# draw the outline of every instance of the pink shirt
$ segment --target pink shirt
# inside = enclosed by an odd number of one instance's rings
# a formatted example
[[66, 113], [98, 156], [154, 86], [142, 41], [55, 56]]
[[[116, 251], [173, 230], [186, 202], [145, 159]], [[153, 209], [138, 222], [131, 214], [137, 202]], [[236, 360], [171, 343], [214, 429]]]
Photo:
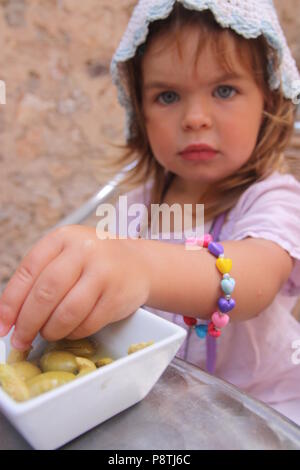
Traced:
[[[300, 292], [300, 183], [291, 175], [283, 175], [276, 171], [263, 181], [254, 184], [245, 191], [230, 212], [220, 232], [220, 240], [241, 240], [247, 237], [261, 238], [275, 242], [290, 254], [294, 262], [294, 267], [288, 280], [268, 308], [261, 312], [259, 316], [247, 321], [238, 323], [229, 323], [218, 340], [217, 352], [216, 375], [238, 387], [254, 397], [261, 400], [280, 411], [300, 425], [300, 362], [300, 351], [300, 325], [291, 314]], [[177, 356], [205, 370], [206, 353], [205, 341], [198, 338], [194, 330], [190, 330], [183, 322], [182, 316], [145, 307], [146, 309], [168, 320], [175, 322], [188, 330], [188, 335]], [[143, 187], [135, 189], [127, 194], [127, 204], [139, 203], [148, 204], [152, 182], [150, 181]], [[211, 227], [212, 221], [205, 223], [204, 229], [207, 234]], [[184, 243], [184, 239], [163, 242]], [[298, 340], [297, 350], [293, 343]], [[134, 220], [130, 216], [127, 220]]]

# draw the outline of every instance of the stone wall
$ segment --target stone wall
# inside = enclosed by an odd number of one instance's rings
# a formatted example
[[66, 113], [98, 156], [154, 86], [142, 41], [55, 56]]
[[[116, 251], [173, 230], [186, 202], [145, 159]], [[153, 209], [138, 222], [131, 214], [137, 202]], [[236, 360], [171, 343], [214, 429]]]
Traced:
[[[0, 79], [5, 81], [7, 89], [7, 104], [0, 107], [0, 170], [1, 178], [0, 201], [0, 290], [4, 286], [29, 247], [49, 228], [95, 193], [104, 180], [98, 169], [99, 160], [107, 157], [109, 142], [122, 140], [123, 112], [117, 102], [116, 91], [112, 85], [109, 74], [109, 63], [114, 50], [125, 28], [133, 0], [0, 0], [0, 38], [2, 46], [0, 60]], [[300, 65], [300, 0], [276, 0], [289, 43]]]

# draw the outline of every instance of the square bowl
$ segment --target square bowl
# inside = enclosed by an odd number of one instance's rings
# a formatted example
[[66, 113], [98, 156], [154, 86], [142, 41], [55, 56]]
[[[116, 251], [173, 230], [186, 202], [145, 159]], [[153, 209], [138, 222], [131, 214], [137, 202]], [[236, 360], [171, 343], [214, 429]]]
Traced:
[[[117, 360], [110, 364], [53, 390], [24, 402], [18, 403], [11, 398], [0, 388], [0, 410], [12, 424], [30, 444], [33, 448], [43, 450], [55, 449], [61, 446], [120, 412], [142, 400], [149, 392], [173, 358], [184, 340], [187, 333], [184, 329], [141, 308], [132, 315], [124, 320], [109, 325], [90, 337], [105, 351], [105, 356], [109, 355]], [[127, 354], [128, 348], [131, 344], [152, 340], [154, 344], [129, 355]], [[33, 355], [38, 351], [42, 352], [46, 342], [39, 334], [33, 342]], [[10, 346], [10, 334], [1, 340], [9, 352]]]

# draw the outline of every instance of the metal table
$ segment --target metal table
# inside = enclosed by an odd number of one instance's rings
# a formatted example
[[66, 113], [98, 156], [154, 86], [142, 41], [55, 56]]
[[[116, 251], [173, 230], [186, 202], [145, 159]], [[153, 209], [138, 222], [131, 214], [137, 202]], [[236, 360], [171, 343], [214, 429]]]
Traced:
[[[142, 450], [180, 450], [204, 449], [208, 450], [219, 449], [266, 449], [300, 449], [300, 427], [267, 406], [250, 397], [236, 388], [179, 359], [175, 358], [148, 395], [144, 400], [86, 433], [61, 448], [71, 450], [87, 449], [112, 450], [127, 450], [131, 449]], [[32, 449], [10, 424], [3, 415], [0, 415], [0, 450]]]

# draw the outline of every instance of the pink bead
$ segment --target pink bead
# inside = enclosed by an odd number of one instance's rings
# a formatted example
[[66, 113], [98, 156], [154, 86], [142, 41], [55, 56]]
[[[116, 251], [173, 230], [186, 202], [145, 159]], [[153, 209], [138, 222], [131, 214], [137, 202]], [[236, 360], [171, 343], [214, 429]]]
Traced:
[[230, 317], [226, 314], [222, 314], [222, 315], [218, 312], [214, 312], [212, 316], [212, 321], [217, 328], [224, 328], [228, 323], [230, 319]]
[[198, 243], [199, 245], [205, 247], [203, 248], [207, 248], [210, 243], [213, 242], [213, 238], [211, 234], [205, 234], [203, 238], [198, 238]]
[[190, 237], [186, 238], [185, 243], [187, 245], [191, 246], [195, 246], [197, 245], [201, 247], [207, 248], [209, 244], [213, 242], [213, 238], [211, 234], [205, 234], [204, 237]]
[[220, 329], [216, 329], [215, 324], [214, 326], [213, 322], [210, 322], [208, 326], [208, 332], [207, 330], [208, 335], [213, 337], [216, 338], [220, 337], [221, 335], [221, 331]]
[[197, 245], [197, 241], [198, 239], [194, 237], [190, 237], [186, 239], [185, 244], [188, 245], [194, 246]]

